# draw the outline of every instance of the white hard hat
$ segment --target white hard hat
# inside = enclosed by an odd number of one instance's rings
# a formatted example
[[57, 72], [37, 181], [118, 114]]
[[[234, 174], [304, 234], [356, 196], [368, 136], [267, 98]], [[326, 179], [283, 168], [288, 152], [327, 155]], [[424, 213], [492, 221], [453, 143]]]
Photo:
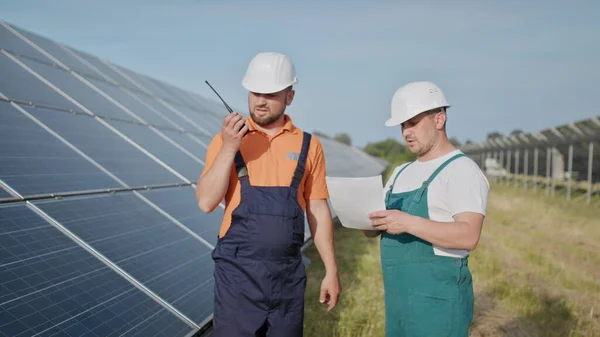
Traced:
[[297, 83], [295, 67], [290, 58], [280, 53], [272, 52], [261, 52], [252, 59], [242, 80], [242, 84], [248, 91], [259, 93], [274, 93], [282, 90], [292, 85]]
[[426, 81], [408, 83], [396, 91], [393, 96], [391, 106], [391, 117], [385, 123], [386, 126], [394, 126], [399, 125], [419, 114], [423, 112], [437, 108], [447, 108], [451, 106], [447, 101], [445, 96], [441, 89], [434, 83]]

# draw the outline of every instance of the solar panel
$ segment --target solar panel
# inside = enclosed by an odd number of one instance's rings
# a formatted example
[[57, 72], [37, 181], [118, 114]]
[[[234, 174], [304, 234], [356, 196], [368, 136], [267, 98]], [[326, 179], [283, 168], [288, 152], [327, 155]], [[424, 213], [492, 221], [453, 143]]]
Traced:
[[183, 336], [192, 332], [193, 328], [127, 281], [113, 270], [89, 253], [24, 205], [0, 206], [0, 293], [0, 336], [7, 337], [42, 336], [123, 336]]
[[[1, 145], [0, 150], [0, 178], [10, 186], [24, 195], [31, 195], [90, 190], [119, 187], [118, 183], [55, 137], [7, 102], [0, 101], [0, 141]], [[46, 113], [65, 114], [61, 112], [43, 112]]]
[[109, 171], [115, 176], [130, 186], [137, 186], [179, 183], [183, 181], [163, 166], [135, 147], [122, 137], [112, 131], [97, 120], [83, 115], [70, 115], [66, 113], [54, 110], [30, 107], [21, 108], [59, 135], [94, 161]]
[[190, 188], [167, 188], [163, 189], [158, 189], [150, 191], [143, 191], [139, 193], [145, 197], [176, 219], [188, 228], [206, 240], [212, 245], [216, 245], [219, 228], [218, 226], [204, 226], [203, 223], [207, 222], [209, 223], [220, 224], [224, 213], [223, 209], [218, 207], [211, 213], [205, 214], [198, 211], [198, 206], [194, 194], [194, 189]]
[[35, 204], [46, 213], [129, 274], [199, 325], [211, 312], [210, 306], [206, 302], [212, 290], [212, 268], [210, 252], [212, 247], [191, 235], [135, 195], [128, 193], [120, 193], [113, 195], [105, 195], [65, 200], [36, 201]]
[[0, 189], [0, 200], [5, 199], [12, 198], [12, 197], [9, 193], [5, 191], [1, 188]]
[[[223, 212], [222, 206], [209, 215], [200, 211], [194, 195], [195, 182], [203, 169], [207, 147], [227, 113], [222, 104], [89, 55], [0, 21], [0, 117], [0, 310], [0, 336], [190, 336], [211, 320], [213, 289], [211, 250], [216, 243]], [[356, 176], [378, 174], [385, 168], [385, 164], [351, 147], [329, 140], [323, 140], [329, 175]], [[14, 190], [20, 197], [15, 199], [3, 189]], [[306, 241], [310, 239], [310, 229], [305, 222]]]

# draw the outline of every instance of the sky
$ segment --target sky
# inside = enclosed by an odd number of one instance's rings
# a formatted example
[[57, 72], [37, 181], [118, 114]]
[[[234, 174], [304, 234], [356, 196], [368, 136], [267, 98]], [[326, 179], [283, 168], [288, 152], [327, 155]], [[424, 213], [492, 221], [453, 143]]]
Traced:
[[392, 137], [401, 141], [401, 129], [383, 126], [389, 116], [392, 96], [398, 88], [412, 81], [433, 81], [443, 90], [452, 106], [448, 112], [448, 134], [460, 141], [483, 141], [488, 133], [496, 131], [507, 134], [516, 129], [532, 132], [599, 115], [600, 41], [600, 1], [567, 0], [559, 1], [526, 0], [350, 1], [282, 1], [134, 0], [122, 1], [56, 0], [50, 1], [0, 0], [0, 19], [24, 29], [128, 68], [212, 99], [218, 99], [203, 81], [208, 80], [228, 103], [247, 113], [247, 93], [240, 82], [251, 59], [261, 51], [277, 51], [288, 55], [294, 62], [299, 80], [294, 101], [287, 111], [298, 126], [310, 132], [317, 130], [330, 135], [347, 132], [356, 146]]

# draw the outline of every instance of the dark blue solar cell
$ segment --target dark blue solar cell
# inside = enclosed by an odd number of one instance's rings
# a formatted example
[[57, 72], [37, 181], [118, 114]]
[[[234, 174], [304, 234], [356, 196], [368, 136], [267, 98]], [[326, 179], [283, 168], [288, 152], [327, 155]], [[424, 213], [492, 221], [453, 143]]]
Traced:
[[[76, 49], [65, 46], [69, 49], [92, 66], [98, 71], [109, 77], [114, 81], [119, 84], [129, 88], [139, 89], [132, 83], [127, 79], [123, 77], [118, 73], [109, 67], [96, 57]], [[98, 75], [96, 72], [91, 72], [89, 74]]]
[[[219, 99], [218, 101], [217, 97], [210, 98], [210, 100], [204, 97], [198, 95], [192, 92], [186, 92], [186, 94], [195, 105], [193, 106], [200, 106], [216, 120], [219, 122], [219, 125], [229, 112]], [[236, 107], [231, 107], [232, 109], [237, 110]], [[242, 113], [245, 111], [237, 111]]]
[[185, 187], [181, 188], [168, 188], [141, 192], [144, 196], [164, 210], [180, 222], [209, 242], [214, 246], [216, 243], [223, 215], [223, 208], [217, 207], [212, 213], [205, 213], [200, 210], [195, 195], [195, 191], [193, 187]]
[[[68, 72], [60, 68], [54, 67], [21, 57], [19, 60], [26, 64], [30, 68], [43, 77], [48, 80], [62, 91], [95, 114], [117, 118], [132, 120], [133, 118], [124, 111], [97, 92]], [[33, 96], [32, 101], [37, 102], [37, 94], [34, 92], [29, 95]], [[81, 108], [76, 109], [81, 110]]]
[[[14, 190], [24, 196], [37, 194], [56, 193], [121, 187], [117, 182], [94, 165], [16, 108], [5, 102], [0, 101], [0, 143], [4, 145], [0, 147], [0, 178]], [[56, 114], [67, 114], [63, 112], [49, 112]]]
[[[197, 180], [203, 168], [203, 163], [204, 149], [199, 143], [196, 147], [195, 151], [191, 154], [197, 157], [195, 159], [188, 155], [175, 145], [163, 138], [146, 126], [116, 121], [107, 121], [113, 126], [121, 132], [140, 145], [153, 155], [192, 182]], [[184, 140], [185, 135], [167, 131], [157, 130], [169, 137], [173, 134], [178, 139]]]
[[141, 186], [148, 185], [178, 183], [183, 181], [170, 172], [95, 119], [90, 117], [70, 114], [58, 111], [28, 107], [24, 108], [53, 130], [120, 179], [130, 186]]
[[10, 99], [36, 103], [69, 109], [77, 109], [77, 107], [31, 74], [4, 54], [0, 54], [0, 69], [2, 76], [0, 83], [0, 93]]
[[190, 107], [194, 107], [195, 103], [191, 100], [189, 98], [182, 90], [164, 82], [162, 82], [152, 78], [149, 78], [149, 81], [153, 83], [155, 88], [159, 88], [163, 91], [167, 93], [172, 99], [185, 105]]
[[202, 107], [197, 107], [193, 109], [185, 106], [178, 106], [177, 109], [179, 112], [185, 115], [190, 119], [197, 125], [212, 135], [219, 133], [222, 125], [222, 122], [225, 117], [224, 115], [221, 121], [217, 121], [214, 117], [215, 116], [211, 117], [209, 112], [198, 110]]
[[141, 336], [148, 334], [155, 336], [183, 336], [192, 332], [192, 328], [84, 249], [24, 205], [0, 206], [0, 266], [0, 335], [13, 337], [38, 336]]
[[177, 102], [175, 98], [171, 97], [170, 93], [157, 86], [155, 81], [154, 81], [149, 77], [145, 75], [136, 73], [128, 69], [123, 68], [118, 66], [114, 66], [126, 74], [138, 84], [142, 86], [146, 90], [152, 93], [152, 94], [160, 97], [171, 102], [176, 102], [179, 104], [184, 104], [181, 102]]
[[[175, 141], [184, 148], [192, 154], [204, 162], [206, 156], [207, 148], [213, 138], [198, 134], [182, 134], [184, 133], [168, 130], [159, 130], [164, 134]], [[196, 175], [194, 179], [195, 181], [199, 176], [201, 169], [200, 171], [196, 171]]]
[[164, 124], [174, 128], [178, 128], [172, 124], [173, 123], [187, 131], [204, 134], [215, 135], [215, 129], [202, 124], [197, 123], [180, 110], [181, 107], [167, 102], [166, 104], [171, 105], [172, 110], [155, 99], [141, 94], [137, 94], [137, 97], [154, 108], [154, 110], [163, 116], [169, 119], [172, 123]]
[[[36, 50], [19, 37], [12, 32], [5, 28], [4, 26], [0, 25], [0, 48], [8, 50], [9, 52], [26, 54], [32, 56], [32, 57], [43, 58], [43, 55]], [[13, 30], [16, 27], [12, 26]]]
[[133, 194], [127, 193], [77, 199], [34, 202], [43, 210], [99, 252], [108, 258], [147, 287], [197, 323], [203, 322], [212, 312], [213, 281], [212, 277], [213, 267], [210, 248]]
[[[123, 90], [111, 84], [99, 80], [89, 79], [92, 84], [105, 93], [110, 96], [116, 101], [122, 105], [135, 115], [143, 119], [145, 123], [152, 124], [158, 126], [173, 127], [168, 121], [157, 114], [149, 108], [131, 96]], [[126, 115], [128, 120], [137, 120], [136, 118], [130, 115]], [[107, 104], [113, 104], [112, 102]]]
[[[38, 35], [32, 34], [22, 29], [15, 28], [19, 33], [49, 54], [71, 69], [78, 72], [89, 73], [91, 74], [91, 70], [84, 64], [78, 60], [54, 42]], [[46, 62], [53, 62], [51, 59], [45, 56], [40, 56], [33, 54], [30, 55], [28, 51], [23, 53]]]
[[12, 195], [11, 195], [6, 191], [0, 187], [0, 199], [9, 199], [13, 198]]

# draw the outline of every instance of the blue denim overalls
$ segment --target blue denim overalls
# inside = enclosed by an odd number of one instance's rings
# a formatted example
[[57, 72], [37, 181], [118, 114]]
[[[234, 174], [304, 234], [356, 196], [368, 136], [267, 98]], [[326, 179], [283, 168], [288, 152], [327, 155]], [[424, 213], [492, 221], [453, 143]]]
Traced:
[[289, 186], [254, 186], [250, 184], [246, 165], [240, 151], [236, 153], [235, 161], [236, 171], [241, 184], [241, 198], [239, 206], [232, 212], [231, 226], [223, 237], [219, 239], [212, 255], [215, 265], [214, 275], [215, 283], [214, 314], [213, 319], [213, 335], [217, 337], [266, 336], [301, 337], [303, 333], [304, 297], [306, 286], [306, 276], [301, 254], [301, 248], [304, 242], [305, 218], [304, 211], [298, 202], [298, 188], [303, 177], [311, 138], [310, 133], [304, 132], [301, 150], [296, 169]]

